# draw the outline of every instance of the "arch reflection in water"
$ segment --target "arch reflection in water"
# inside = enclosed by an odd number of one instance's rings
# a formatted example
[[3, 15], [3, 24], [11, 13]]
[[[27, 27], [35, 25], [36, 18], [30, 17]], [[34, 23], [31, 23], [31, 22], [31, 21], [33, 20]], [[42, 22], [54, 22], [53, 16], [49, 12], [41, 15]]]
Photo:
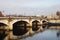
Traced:
[[28, 32], [27, 28], [27, 24], [29, 24], [25, 21], [19, 21], [13, 24], [13, 34], [18, 36], [23, 35]]
[[6, 32], [6, 29], [7, 25], [3, 23], [0, 23], [0, 40], [2, 40], [8, 35], [4, 32]]
[[37, 31], [39, 28], [39, 23], [38, 25], [39, 21], [36, 20], [32, 22], [32, 29], [33, 31]]

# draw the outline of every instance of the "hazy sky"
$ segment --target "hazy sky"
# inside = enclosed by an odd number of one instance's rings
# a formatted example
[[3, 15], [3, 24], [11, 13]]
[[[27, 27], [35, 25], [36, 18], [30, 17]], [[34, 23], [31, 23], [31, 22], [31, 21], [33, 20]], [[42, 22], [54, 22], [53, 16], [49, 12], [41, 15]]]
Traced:
[[6, 15], [7, 14], [15, 14], [20, 15], [18, 14], [23, 15], [49, 15], [54, 14], [57, 10], [60, 11], [60, 0], [0, 0], [0, 11], [5, 11], [2, 13]]

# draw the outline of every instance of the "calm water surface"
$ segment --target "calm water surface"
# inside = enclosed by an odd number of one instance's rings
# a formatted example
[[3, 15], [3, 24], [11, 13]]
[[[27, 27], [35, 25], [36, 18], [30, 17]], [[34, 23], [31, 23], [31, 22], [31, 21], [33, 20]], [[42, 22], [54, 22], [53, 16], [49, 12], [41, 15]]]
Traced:
[[57, 32], [60, 30], [54, 30], [48, 29], [44, 31], [36, 34], [32, 36], [25, 38], [19, 40], [60, 40], [60, 36], [56, 34], [58, 33]]
[[[20, 40], [60, 40], [60, 34], [56, 34], [60, 32], [59, 30], [51, 29], [47, 29], [42, 32], [40, 32], [31, 36], [21, 39], [17, 39]], [[3, 39], [8, 40], [9, 37], [9, 33], [8, 36], [5, 37], [8, 39], [3, 38]], [[14, 38], [12, 36], [11, 34], [11, 38]], [[11, 31], [10, 33], [12, 33]]]

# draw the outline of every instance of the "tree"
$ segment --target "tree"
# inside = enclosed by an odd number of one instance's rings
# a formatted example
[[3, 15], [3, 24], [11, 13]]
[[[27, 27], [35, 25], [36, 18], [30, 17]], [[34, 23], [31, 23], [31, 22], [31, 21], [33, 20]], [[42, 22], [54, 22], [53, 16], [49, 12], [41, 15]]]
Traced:
[[0, 17], [3, 17], [4, 16], [0, 10]]
[[59, 16], [60, 19], [60, 12], [58, 11], [57, 10], [56, 15]]
[[60, 12], [58, 10], [56, 13], [57, 16], [60, 16]]

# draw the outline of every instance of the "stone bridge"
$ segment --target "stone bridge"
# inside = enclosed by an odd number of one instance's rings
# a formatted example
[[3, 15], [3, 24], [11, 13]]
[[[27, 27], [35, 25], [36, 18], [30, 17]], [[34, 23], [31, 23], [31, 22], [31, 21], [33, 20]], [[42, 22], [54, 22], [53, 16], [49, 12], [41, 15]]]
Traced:
[[[56, 19], [42, 19], [39, 17], [34, 17], [26, 16], [22, 17], [24, 16], [18, 17], [14, 17], [11, 16], [7, 17], [0, 17], [0, 29], [4, 29], [10, 31], [14, 30], [12, 31], [14, 32], [9, 35], [15, 34], [13, 35], [18, 36], [26, 35], [24, 36], [32, 34], [36, 32], [38, 32], [44, 29], [43, 28], [41, 25], [44, 23], [42, 23], [43, 21], [56, 23], [56, 22], [59, 23], [60, 21], [60, 20]], [[12, 37], [11, 36], [11, 38], [12, 38]]]
[[0, 29], [4, 29], [8, 31], [12, 31], [13, 29], [13, 31], [12, 35], [13, 33], [16, 37], [17, 34], [17, 36], [21, 35], [21, 36], [25, 34], [26, 35], [27, 35], [37, 32], [41, 30], [43, 30], [42, 25], [41, 27], [42, 22], [40, 18], [41, 17], [14, 17], [8, 16], [10, 17], [0, 17]]

